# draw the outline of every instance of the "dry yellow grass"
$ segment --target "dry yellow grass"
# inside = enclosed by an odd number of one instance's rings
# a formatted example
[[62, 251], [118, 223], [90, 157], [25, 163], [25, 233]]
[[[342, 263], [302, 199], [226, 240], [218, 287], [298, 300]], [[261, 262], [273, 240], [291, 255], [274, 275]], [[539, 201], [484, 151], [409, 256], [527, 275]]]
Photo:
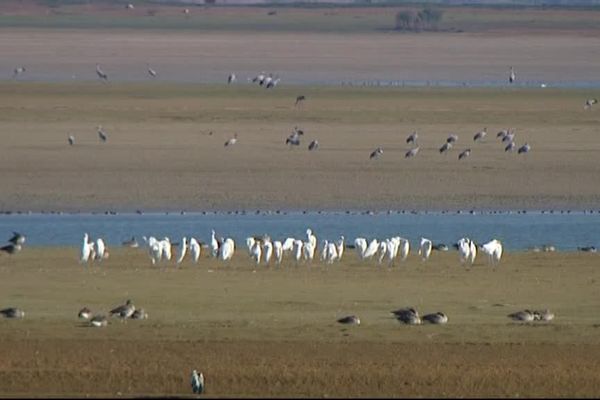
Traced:
[[[27, 312], [24, 320], [0, 320], [0, 394], [21, 396], [58, 395], [94, 396], [189, 395], [188, 377], [192, 368], [201, 369], [207, 377], [209, 396], [287, 396], [388, 396], [417, 397], [446, 396], [597, 397], [599, 390], [600, 353], [598, 280], [597, 255], [576, 253], [508, 253], [496, 271], [479, 260], [469, 271], [459, 266], [456, 252], [436, 253], [424, 264], [415, 255], [390, 270], [375, 263], [363, 264], [349, 251], [343, 263], [328, 267], [285, 264], [282, 268], [256, 269], [241, 249], [228, 266], [203, 257], [197, 267], [185, 261], [178, 270], [173, 264], [160, 268], [152, 267], [142, 250], [114, 249], [106, 263], [85, 268], [77, 263], [77, 249], [28, 248], [15, 257], [0, 257], [0, 306], [20, 306]], [[106, 329], [84, 328], [75, 315], [83, 305], [104, 313], [129, 298], [149, 313], [148, 321], [111, 322]], [[444, 311], [450, 316], [447, 326], [401, 326], [388, 312], [402, 306], [414, 306], [422, 313]], [[512, 322], [506, 314], [524, 308], [548, 308], [557, 315], [551, 323], [520, 324]], [[342, 327], [334, 320], [348, 314], [358, 314], [362, 325]]]

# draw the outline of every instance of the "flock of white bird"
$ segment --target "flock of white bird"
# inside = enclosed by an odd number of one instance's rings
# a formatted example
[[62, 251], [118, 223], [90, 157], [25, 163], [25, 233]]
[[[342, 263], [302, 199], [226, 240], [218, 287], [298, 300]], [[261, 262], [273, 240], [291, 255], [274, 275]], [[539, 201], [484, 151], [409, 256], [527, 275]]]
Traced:
[[[344, 235], [335, 240], [323, 240], [319, 249], [317, 237], [309, 227], [306, 231], [306, 238], [289, 237], [282, 241], [271, 239], [269, 235], [247, 237], [245, 242], [248, 255], [256, 266], [260, 265], [281, 264], [285, 256], [296, 262], [312, 262], [317, 258], [328, 265], [340, 261], [346, 248], [354, 248], [359, 260], [366, 261], [376, 259], [380, 265], [385, 261], [391, 267], [396, 260], [405, 261], [410, 253], [410, 241], [398, 235], [380, 240], [376, 238], [369, 240], [362, 237], [356, 238], [352, 244], [346, 244]], [[204, 248], [210, 257], [223, 261], [231, 260], [236, 249], [235, 241], [231, 238], [217, 237], [216, 232], [212, 229], [210, 242], [205, 244], [193, 237], [183, 237], [177, 245], [175, 260], [176, 265], [180, 265], [188, 254], [194, 264], [198, 263]], [[461, 265], [473, 265], [479, 249], [486, 256], [490, 265], [497, 266], [502, 256], [503, 246], [499, 240], [495, 239], [479, 246], [469, 238], [461, 238], [454, 246], [458, 251]], [[174, 255], [172, 248], [174, 244], [167, 236], [161, 239], [152, 236], [143, 238], [152, 265], [171, 261]], [[108, 258], [108, 251], [103, 239], [90, 240], [89, 235], [84, 233], [80, 262], [85, 263], [91, 260], [98, 261]], [[447, 245], [434, 246], [430, 239], [421, 238], [417, 253], [424, 262], [430, 258], [433, 249], [448, 250]]]

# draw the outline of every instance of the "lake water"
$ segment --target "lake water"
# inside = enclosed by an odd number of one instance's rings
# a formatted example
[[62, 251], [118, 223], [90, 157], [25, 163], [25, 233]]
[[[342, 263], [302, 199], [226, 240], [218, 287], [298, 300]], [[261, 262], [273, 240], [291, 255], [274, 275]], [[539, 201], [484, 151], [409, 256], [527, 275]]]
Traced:
[[109, 246], [119, 246], [122, 241], [135, 236], [141, 245], [143, 236], [170, 237], [172, 242], [180, 241], [182, 236], [192, 236], [207, 243], [210, 239], [211, 229], [215, 229], [218, 236], [231, 237], [242, 247], [246, 236], [268, 234], [274, 239], [284, 239], [290, 236], [305, 239], [307, 227], [312, 229], [320, 240], [336, 240], [343, 234], [348, 244], [357, 237], [384, 238], [399, 235], [410, 240], [415, 247], [422, 236], [435, 242], [450, 245], [466, 235], [477, 242], [484, 242], [494, 238], [500, 239], [507, 250], [522, 250], [545, 244], [553, 244], [559, 250], [574, 250], [579, 246], [600, 246], [600, 211], [491, 212], [487, 213], [456, 212], [451, 213], [394, 211], [374, 213], [348, 212], [336, 212], [224, 213], [194, 213], [118, 214], [114, 215], [98, 214], [10, 214], [0, 215], [0, 239], [3, 234], [7, 240], [15, 230], [27, 235], [27, 246], [79, 246], [86, 231], [93, 238], [102, 237]]

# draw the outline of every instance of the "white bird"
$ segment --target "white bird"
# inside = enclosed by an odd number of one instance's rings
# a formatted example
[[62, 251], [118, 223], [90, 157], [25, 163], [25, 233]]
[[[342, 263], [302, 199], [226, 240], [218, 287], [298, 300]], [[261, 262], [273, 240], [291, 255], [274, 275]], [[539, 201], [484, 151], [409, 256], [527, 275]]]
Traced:
[[199, 373], [195, 370], [193, 370], [191, 376], [191, 383], [192, 389], [194, 394], [202, 394], [204, 391], [204, 377], [202, 373]]
[[487, 128], [483, 128], [483, 130], [476, 133], [473, 138], [474, 141], [482, 140], [487, 134]]
[[477, 247], [474, 241], [470, 240], [469, 239], [469, 244], [470, 250], [468, 258], [468, 262], [472, 265], [474, 264], [477, 253]]
[[516, 75], [512, 66], [510, 67], [509, 82], [510, 83], [514, 83], [516, 79]]
[[187, 251], [188, 245], [187, 237], [184, 236], [181, 241], [179, 249], [179, 253], [178, 257], [176, 261], [177, 264], [180, 264], [183, 260], [185, 256]]
[[148, 72], [151, 77], [156, 78], [157, 76], [157, 72], [148, 65], [147, 68]]
[[23, 74], [26, 70], [27, 69], [23, 66], [18, 66], [20, 67], [15, 68], [13, 72], [13, 79], [16, 79], [19, 75]]
[[369, 244], [364, 254], [363, 258], [370, 258], [374, 256], [377, 252], [379, 248], [379, 244], [378, 240], [374, 238]]
[[377, 158], [383, 154], [383, 149], [380, 147], [379, 147], [372, 151], [370, 155], [370, 159], [372, 159]]
[[525, 153], [526, 153], [530, 152], [531, 146], [527, 143], [526, 143], [517, 150], [518, 154]]
[[71, 147], [74, 143], [75, 139], [73, 135], [69, 135], [68, 138], [68, 142], [70, 146], [71, 144]]
[[280, 78], [276, 78], [269, 81], [265, 86], [267, 89], [274, 88], [276, 86], [277, 86], [281, 79]]
[[169, 261], [171, 260], [172, 256], [172, 246], [169, 238], [167, 237], [166, 237], [162, 240], [158, 242], [161, 252], [161, 258], [163, 258]]
[[309, 241], [313, 248], [313, 257], [314, 255], [314, 251], [316, 250], [317, 246], [317, 239], [310, 228], [306, 230], [306, 232], [308, 241]]
[[185, 15], [189, 15], [190, 13], [190, 12], [189, 8], [185, 8], [183, 11], [183, 12]]
[[221, 260], [225, 261], [230, 260], [233, 256], [235, 249], [235, 244], [233, 240], [234, 239], [228, 238], [223, 242], [222, 247], [222, 249], [220, 253], [221, 257]]
[[293, 245], [294, 258], [296, 262], [299, 262], [302, 256], [303, 245], [304, 245], [303, 241], [294, 238]]
[[273, 247], [275, 258], [276, 263], [279, 264], [282, 262], [283, 254], [283, 246], [281, 241], [273, 241]]
[[259, 83], [261, 86], [264, 81], [265, 77], [265, 72], [263, 71], [251, 80], [251, 81], [255, 83]]
[[459, 259], [462, 265], [470, 261], [470, 254], [471, 250], [470, 243], [470, 239], [466, 238], [462, 238], [457, 242], [457, 246], [459, 253]]
[[106, 251], [105, 253], [106, 248], [105, 244], [102, 238], [98, 238], [96, 241], [96, 253], [95, 260], [97, 260], [101, 261], [106, 258]]
[[400, 257], [401, 261], [405, 261], [409, 253], [410, 249], [410, 241], [404, 238], [400, 238], [400, 242], [399, 247]]
[[367, 242], [365, 238], [360, 237], [355, 239], [354, 244], [357, 253], [361, 259], [364, 259], [364, 257], [367, 247]]
[[410, 143], [416, 144], [418, 138], [418, 134], [415, 130], [412, 134], [407, 137], [406, 142], [407, 144]]
[[294, 244], [296, 239], [291, 237], [289, 237], [283, 242], [282, 246], [282, 250], [285, 251], [292, 251], [294, 247]]
[[494, 239], [489, 242], [482, 245], [480, 250], [485, 253], [488, 257], [488, 262], [489, 260], [490, 265], [494, 266], [498, 265], [502, 256], [503, 251], [503, 247], [501, 241]]
[[155, 240], [151, 242], [149, 240], [149, 247], [148, 249], [152, 264], [153, 265], [161, 261], [162, 257], [162, 248], [159, 242]]
[[108, 81], [108, 76], [101, 68], [99, 64], [96, 64], [96, 72], [99, 78], [104, 80], [107, 81]]
[[386, 255], [388, 248], [387, 242], [385, 241], [381, 241], [379, 244], [379, 249], [378, 247], [379, 255], [378, 263], [381, 264]]
[[107, 136], [101, 125], [97, 127], [97, 132], [99, 137], [102, 142], [106, 142], [107, 140]]
[[87, 263], [89, 259], [92, 252], [93, 245], [94, 244], [89, 241], [89, 236], [86, 232], [84, 235], [81, 251], [80, 263]]
[[303, 256], [305, 260], [310, 261], [312, 262], [316, 249], [316, 247], [310, 240], [303, 243]]
[[246, 238], [246, 244], [248, 252], [249, 255], [252, 256], [252, 249], [256, 241], [256, 239], [252, 236]]
[[228, 84], [231, 84], [235, 82], [236, 81], [236, 77], [235, 73], [231, 73], [228, 77]]
[[410, 158], [416, 156], [420, 149], [421, 148], [418, 147], [411, 149], [405, 153], [405, 158]]
[[224, 143], [224, 145], [225, 147], [232, 146], [237, 143], [237, 137], [238, 137], [237, 133], [235, 133], [233, 138], [231, 138]]
[[345, 239], [343, 235], [342, 235], [338, 241], [336, 242], [337, 260], [341, 260], [342, 256], [344, 252], [345, 246]]
[[431, 253], [432, 248], [432, 244], [431, 240], [425, 238], [421, 238], [420, 246], [418, 254], [421, 255], [423, 261], [427, 260], [429, 257]]
[[336, 245], [334, 242], [331, 242], [327, 244], [326, 258], [326, 263], [328, 264], [332, 264], [338, 257]]
[[322, 247], [320, 259], [322, 260], [320, 261], [326, 261], [327, 257], [328, 245], [329, 244], [328, 240], [324, 240], [322, 243]]
[[261, 242], [259, 241], [255, 241], [251, 249], [251, 256], [254, 260], [256, 265], [259, 265], [260, 263], [261, 258], [262, 254], [262, 249]]
[[194, 263], [197, 263], [201, 254], [201, 246], [197, 240], [193, 237], [191, 239], [190, 237], [189, 247], [191, 256]]
[[129, 2], [126, 6], [127, 9], [134, 9], [134, 5], [130, 3]]
[[216, 238], [214, 229], [211, 232], [211, 240], [210, 244], [211, 256], [216, 258], [219, 252], [219, 243]]

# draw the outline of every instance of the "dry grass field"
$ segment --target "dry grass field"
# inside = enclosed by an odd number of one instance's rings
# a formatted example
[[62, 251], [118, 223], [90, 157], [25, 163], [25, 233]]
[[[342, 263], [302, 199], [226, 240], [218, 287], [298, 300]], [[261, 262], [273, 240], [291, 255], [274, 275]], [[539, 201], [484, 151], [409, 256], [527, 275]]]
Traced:
[[[600, 165], [597, 161], [600, 114], [597, 109], [584, 110], [583, 103], [590, 95], [589, 90], [525, 89], [486, 89], [283, 87], [270, 91], [249, 85], [224, 86], [153, 84], [32, 84], [17, 82], [1, 84], [0, 169], [3, 173], [0, 210], [54, 210], [69, 211], [140, 210], [335, 209], [492, 209], [595, 208], [600, 198]], [[529, 143], [533, 148], [530, 154], [506, 153], [495, 133], [509, 127], [516, 128], [516, 144]], [[405, 159], [406, 137], [417, 129], [421, 152], [413, 159]], [[305, 131], [301, 146], [290, 149], [284, 141], [296, 125]], [[437, 151], [450, 133], [457, 133], [460, 138], [448, 155]], [[473, 135], [486, 126], [489, 133], [482, 143], [473, 143]], [[95, 130], [101, 124], [109, 135], [108, 143], [101, 143]], [[379, 145], [385, 150], [381, 158], [370, 161], [369, 154]], [[236, 133], [240, 136], [237, 145], [227, 148], [222, 144]], [[457, 153], [471, 147], [472, 156], [459, 162]], [[315, 138], [321, 144], [317, 151], [309, 152], [306, 145]], [[295, 97], [302, 92], [308, 99], [296, 108]], [[75, 146], [68, 146], [67, 135], [75, 136]]]
[[[191, 393], [188, 380], [191, 369], [200, 369], [207, 377], [207, 397], [383, 396], [388, 397], [499, 397], [597, 397], [600, 392], [599, 285], [598, 255], [578, 253], [508, 253], [495, 271], [480, 258], [469, 271], [459, 265], [456, 252], [435, 253], [425, 264], [414, 255], [390, 269], [375, 262], [362, 264], [349, 250], [343, 263], [326, 267], [320, 263], [296, 265], [288, 261], [281, 267], [260, 267], [255, 271], [244, 250], [239, 249], [231, 263], [222, 263], [203, 257], [197, 266], [185, 260], [180, 269], [171, 264], [153, 268], [142, 249], [112, 249], [110, 258], [100, 265], [83, 266], [77, 263], [78, 251], [74, 248], [30, 248], [15, 257], [0, 256], [0, 306], [19, 306], [27, 312], [23, 320], [0, 319], [0, 393], [4, 396], [88, 396], [131, 397], [161, 395], [186, 396]], [[147, 321], [110, 321], [107, 328], [89, 328], [77, 319], [77, 311], [85, 305], [102, 314], [129, 298], [149, 313]], [[450, 317], [447, 325], [404, 326], [393, 319], [389, 312], [403, 306], [415, 306], [422, 314], [442, 310]], [[538, 309], [549, 308], [557, 317], [550, 323], [514, 323], [506, 315], [524, 308]], [[354, 313], [361, 318], [361, 326], [341, 326], [335, 319]]]

